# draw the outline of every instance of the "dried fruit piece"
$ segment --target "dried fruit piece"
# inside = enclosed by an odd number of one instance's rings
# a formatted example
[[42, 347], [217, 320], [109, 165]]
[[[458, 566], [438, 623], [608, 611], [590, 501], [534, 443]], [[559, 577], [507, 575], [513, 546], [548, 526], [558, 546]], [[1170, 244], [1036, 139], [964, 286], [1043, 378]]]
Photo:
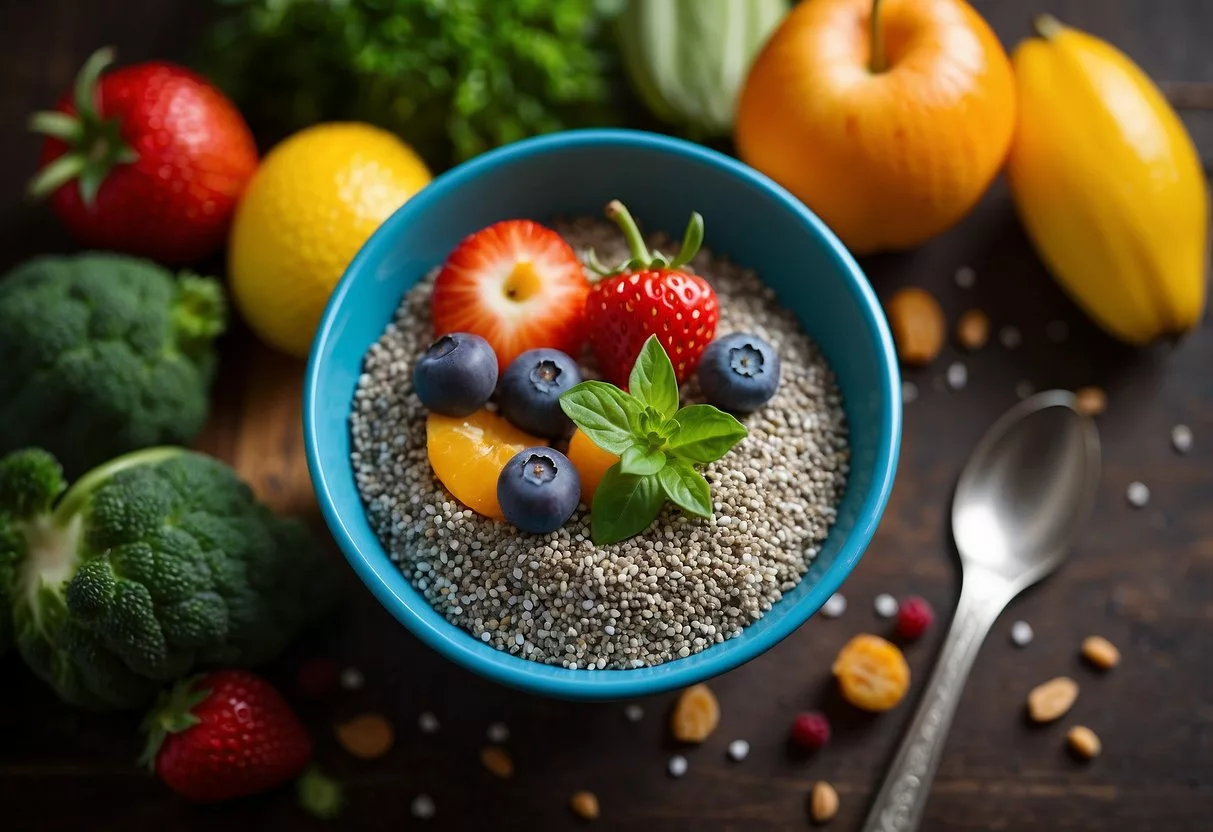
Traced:
[[1078, 695], [1079, 688], [1075, 681], [1067, 677], [1056, 677], [1034, 688], [1028, 695], [1028, 704], [1029, 714], [1033, 720], [1040, 723], [1053, 721], [1064, 715], [1073, 705]]
[[900, 638], [906, 640], [915, 640], [921, 637], [929, 628], [934, 620], [935, 612], [927, 600], [918, 596], [911, 596], [901, 603], [899, 608], [896, 629], [896, 635]]
[[855, 706], [865, 710], [876, 712], [889, 710], [901, 701], [908, 689], [910, 680], [910, 670], [901, 651], [887, 640], [871, 634], [861, 634], [852, 638], [840, 651], [833, 664], [832, 671], [846, 700]]
[[839, 797], [834, 787], [826, 781], [817, 781], [812, 788], [810, 796], [810, 816], [815, 823], [822, 824], [827, 822], [835, 816], [839, 807]]
[[335, 734], [340, 745], [350, 754], [361, 759], [376, 759], [385, 755], [393, 746], [395, 737], [393, 725], [383, 715], [375, 713], [368, 713], [359, 715], [348, 721], [336, 725]]
[[957, 339], [961, 346], [969, 350], [977, 350], [984, 346], [988, 341], [990, 333], [990, 320], [985, 313], [977, 309], [971, 309], [962, 314], [957, 323]]
[[570, 800], [570, 805], [573, 811], [580, 817], [587, 820], [594, 820], [598, 818], [600, 813], [599, 803], [596, 795], [592, 792], [582, 790], [573, 794]]
[[910, 286], [895, 293], [886, 304], [886, 311], [901, 361], [908, 365], [921, 366], [929, 364], [939, 355], [944, 343], [946, 323], [943, 311], [937, 300], [926, 290]]
[[805, 712], [797, 715], [792, 725], [791, 732], [791, 737], [794, 743], [801, 748], [810, 751], [818, 750], [827, 744], [831, 734], [830, 725], [825, 715], [819, 712]]
[[1071, 749], [1084, 759], [1092, 759], [1100, 754], [1102, 749], [1101, 742], [1096, 734], [1089, 728], [1080, 725], [1072, 727], [1067, 733], [1066, 738]]
[[503, 779], [511, 777], [514, 770], [512, 759], [503, 749], [495, 746], [488, 746], [481, 750], [480, 758], [483, 765], [494, 775]]
[[1108, 640], [1099, 636], [1091, 636], [1084, 639], [1081, 649], [1081, 654], [1085, 659], [1096, 667], [1105, 670], [1115, 667], [1119, 663], [1120, 657], [1119, 650]]
[[1078, 389], [1075, 393], [1076, 401], [1076, 409], [1082, 414], [1093, 417], [1102, 414], [1107, 408], [1107, 395], [1100, 387], [1089, 386]]
[[720, 713], [718, 701], [708, 686], [701, 683], [684, 690], [679, 698], [672, 715], [671, 726], [674, 737], [681, 742], [700, 743], [709, 737], [715, 730], [719, 722]]

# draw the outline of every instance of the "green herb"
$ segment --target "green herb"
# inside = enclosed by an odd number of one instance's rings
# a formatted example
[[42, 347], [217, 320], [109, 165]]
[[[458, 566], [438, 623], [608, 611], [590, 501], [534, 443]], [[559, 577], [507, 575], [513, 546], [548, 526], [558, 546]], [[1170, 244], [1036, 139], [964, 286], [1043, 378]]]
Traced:
[[656, 336], [649, 336], [631, 370], [628, 393], [602, 381], [582, 382], [565, 393], [560, 400], [562, 409], [597, 446], [621, 459], [604, 474], [591, 505], [591, 537], [598, 546], [617, 542], [643, 532], [656, 519], [667, 499], [689, 514], [710, 518], [712, 506], [709, 484], [695, 467], [719, 459], [747, 435], [747, 429], [732, 416], [704, 403], [679, 409], [677, 381], [669, 358]]

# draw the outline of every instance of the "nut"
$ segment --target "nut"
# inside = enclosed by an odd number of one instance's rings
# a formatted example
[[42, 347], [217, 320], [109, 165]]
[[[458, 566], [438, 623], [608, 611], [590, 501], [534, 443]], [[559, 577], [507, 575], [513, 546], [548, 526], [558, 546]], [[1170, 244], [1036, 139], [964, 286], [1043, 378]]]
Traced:
[[926, 290], [910, 286], [895, 293], [886, 304], [886, 311], [901, 361], [908, 365], [921, 366], [929, 364], [939, 355], [944, 343], [946, 324], [944, 313], [937, 300]]
[[834, 787], [826, 781], [817, 781], [812, 788], [810, 796], [810, 816], [815, 823], [824, 824], [835, 816], [839, 807], [839, 797]]
[[959, 342], [965, 349], [972, 350], [980, 349], [987, 343], [990, 332], [990, 320], [985, 313], [977, 309], [971, 309], [962, 314], [957, 324], [957, 338]]
[[1057, 677], [1034, 688], [1028, 695], [1028, 707], [1031, 718], [1040, 723], [1053, 721], [1064, 715], [1073, 705], [1078, 695], [1078, 684], [1068, 677]]
[[1100, 387], [1089, 386], [1078, 389], [1075, 393], [1077, 410], [1082, 414], [1093, 417], [1101, 414], [1107, 409], [1107, 395]]
[[383, 715], [375, 713], [367, 713], [356, 716], [351, 720], [335, 725], [335, 735], [340, 745], [349, 753], [357, 758], [369, 760], [384, 756], [392, 747], [395, 739], [393, 726]]
[[493, 746], [488, 746], [481, 750], [480, 758], [483, 765], [494, 775], [503, 779], [511, 777], [514, 770], [513, 762], [509, 756], [503, 749]]
[[1082, 642], [1081, 653], [1086, 660], [1099, 669], [1106, 670], [1116, 666], [1120, 660], [1120, 654], [1117, 648], [1108, 640], [1100, 636], [1089, 636]]
[[573, 811], [579, 816], [587, 820], [593, 820], [598, 818], [600, 811], [598, 799], [594, 793], [582, 790], [573, 794], [570, 800], [570, 805]]
[[719, 723], [720, 713], [718, 701], [706, 684], [697, 684], [683, 691], [672, 714], [671, 725], [673, 736], [681, 742], [700, 743], [709, 737], [715, 730]]
[[1065, 735], [1070, 748], [1081, 757], [1088, 760], [1100, 755], [1102, 748], [1101, 742], [1096, 734], [1090, 729], [1084, 726], [1079, 725], [1071, 728]]

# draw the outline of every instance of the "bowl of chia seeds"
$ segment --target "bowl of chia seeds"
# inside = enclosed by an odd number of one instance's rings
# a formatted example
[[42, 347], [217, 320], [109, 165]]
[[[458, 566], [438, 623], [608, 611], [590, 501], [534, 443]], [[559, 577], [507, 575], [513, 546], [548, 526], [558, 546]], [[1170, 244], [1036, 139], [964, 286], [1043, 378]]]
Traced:
[[[681, 140], [630, 130], [580, 130], [528, 139], [485, 154], [435, 179], [384, 223], [357, 255], [331, 297], [314, 341], [306, 376], [304, 419], [309, 469], [324, 517], [348, 561], [382, 604], [415, 635], [448, 658], [499, 683], [545, 695], [579, 699], [624, 698], [680, 688], [731, 669], [769, 649], [814, 614], [851, 572], [875, 532], [892, 487], [901, 434], [900, 383], [892, 340], [876, 296], [853, 258], [818, 218], [771, 180], [729, 157]], [[582, 505], [558, 531], [536, 536], [471, 511], [447, 492], [427, 463], [426, 412], [412, 387], [413, 365], [434, 337], [429, 300], [438, 266], [465, 236], [502, 219], [525, 218], [548, 224], [582, 257], [615, 262], [626, 254], [619, 231], [601, 219], [605, 203], [622, 199], [642, 226], [651, 249], [670, 252], [690, 210], [704, 217], [705, 245], [687, 267], [712, 285], [720, 302], [716, 335], [754, 333], [777, 349], [782, 370], [779, 388], [764, 408], [743, 417], [747, 437], [702, 472], [712, 489], [712, 517], [692, 517], [668, 505], [645, 533], [600, 547], [591, 542], [588, 510]], [[684, 404], [704, 401], [693, 375], [680, 390]]]

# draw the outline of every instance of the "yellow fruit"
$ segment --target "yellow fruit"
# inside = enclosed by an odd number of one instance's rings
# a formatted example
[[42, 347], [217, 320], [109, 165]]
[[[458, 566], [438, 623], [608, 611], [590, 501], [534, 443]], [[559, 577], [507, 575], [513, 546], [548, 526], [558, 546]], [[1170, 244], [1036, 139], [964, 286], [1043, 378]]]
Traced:
[[579, 475], [581, 487], [581, 500], [587, 506], [592, 506], [593, 498], [600, 481], [610, 467], [619, 461], [619, 457], [600, 448], [592, 442], [586, 434], [578, 428], [574, 432], [569, 442], [568, 457], [573, 464]]
[[861, 634], [853, 637], [837, 655], [832, 670], [844, 698], [853, 705], [864, 710], [875, 712], [886, 711], [897, 705], [907, 692], [910, 681], [910, 670], [902, 652], [893, 644], [875, 635]]
[[384, 220], [432, 179], [422, 160], [395, 136], [372, 126], [356, 123], [325, 123], [301, 130], [271, 150], [250, 182], [235, 215], [229, 248], [229, 274], [234, 302], [253, 331], [273, 347], [297, 357], [306, 356], [329, 295], [357, 251]]
[[1113, 336], [1129, 344], [1144, 345], [1163, 336], [1181, 334], [1195, 327], [1204, 313], [1208, 199], [1198, 154], [1183, 124], [1154, 83], [1125, 54], [1098, 38], [1064, 26], [1047, 16], [1036, 21], [1041, 37], [1027, 40], [1014, 51], [1013, 60], [1021, 114], [1008, 163], [1008, 180], [1017, 209], [1037, 252], [1057, 280], [1094, 321]]
[[502, 520], [503, 516], [497, 497], [497, 482], [502, 470], [512, 457], [529, 447], [541, 446], [547, 443], [516, 428], [503, 418], [487, 410], [481, 410], [466, 417], [451, 417], [431, 412], [427, 417], [427, 454], [435, 475], [459, 502], [486, 517]]

